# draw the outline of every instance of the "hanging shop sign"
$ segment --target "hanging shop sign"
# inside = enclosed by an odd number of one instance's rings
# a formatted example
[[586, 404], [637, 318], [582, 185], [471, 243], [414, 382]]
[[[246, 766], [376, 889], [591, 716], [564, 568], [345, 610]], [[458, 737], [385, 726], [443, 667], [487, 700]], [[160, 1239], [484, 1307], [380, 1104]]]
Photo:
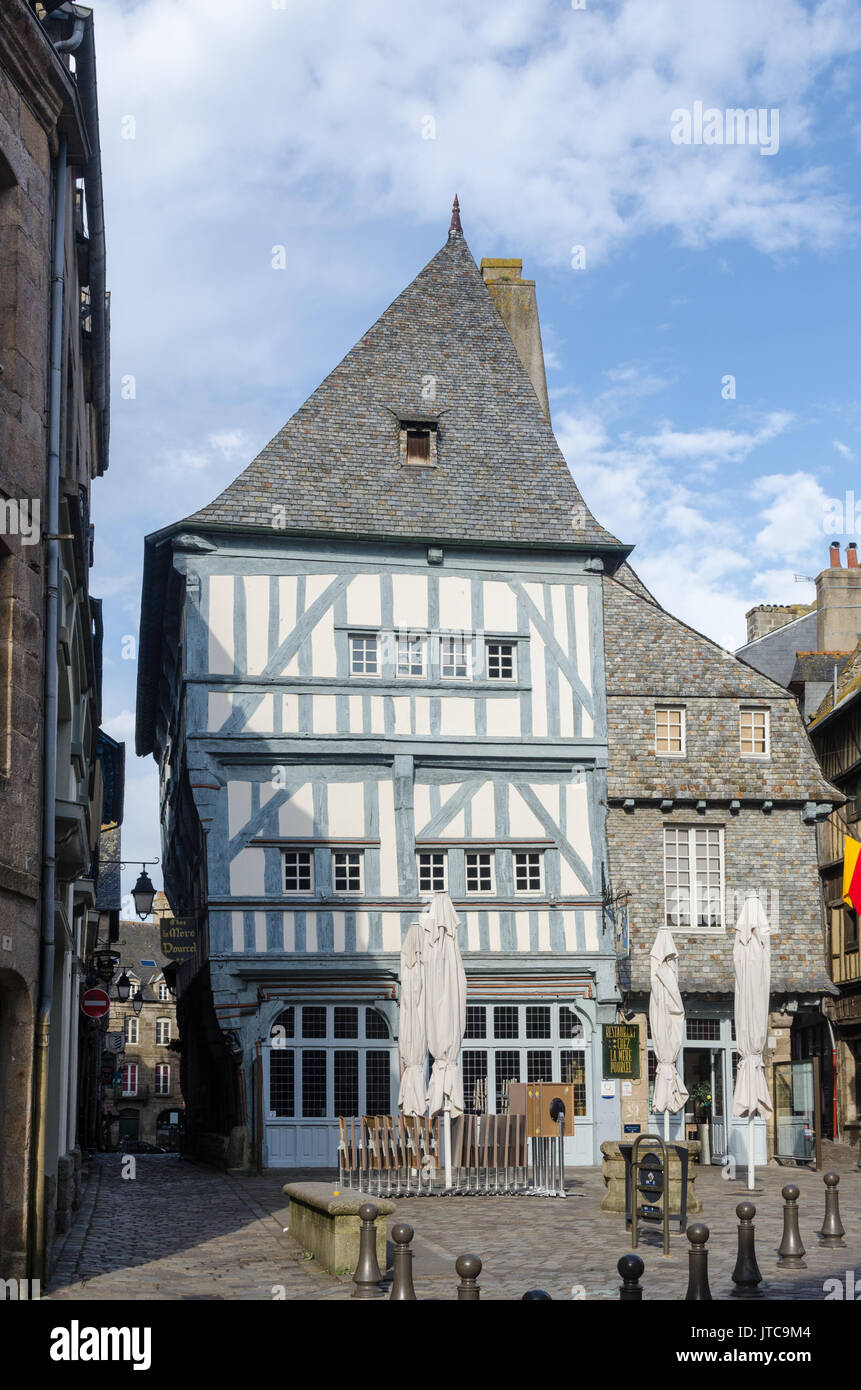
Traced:
[[193, 957], [196, 949], [197, 939], [194, 918], [167, 919], [161, 919], [160, 927], [161, 937], [161, 951], [164, 956], [173, 959]]

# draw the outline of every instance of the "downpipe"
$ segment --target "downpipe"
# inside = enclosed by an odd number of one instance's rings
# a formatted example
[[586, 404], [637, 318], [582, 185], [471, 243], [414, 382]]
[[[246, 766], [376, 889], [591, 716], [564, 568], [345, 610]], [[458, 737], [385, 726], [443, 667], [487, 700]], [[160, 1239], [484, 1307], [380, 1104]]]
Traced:
[[48, 1063], [52, 1007], [55, 946], [54, 914], [56, 875], [55, 807], [57, 782], [57, 734], [58, 688], [57, 651], [59, 575], [59, 500], [63, 317], [65, 289], [65, 236], [68, 169], [66, 139], [61, 134], [55, 174], [54, 217], [51, 282], [51, 329], [49, 383], [49, 446], [47, 480], [47, 518], [43, 764], [43, 847], [42, 854], [40, 990], [35, 1035], [33, 1138], [31, 1173], [30, 1277], [45, 1280], [45, 1187]]

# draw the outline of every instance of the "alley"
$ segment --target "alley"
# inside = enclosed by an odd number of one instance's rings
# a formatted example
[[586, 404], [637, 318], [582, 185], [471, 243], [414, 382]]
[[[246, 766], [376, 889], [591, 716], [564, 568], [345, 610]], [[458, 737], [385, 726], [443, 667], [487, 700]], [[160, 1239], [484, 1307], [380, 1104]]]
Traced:
[[[94, 1158], [84, 1202], [63, 1249], [47, 1296], [53, 1299], [274, 1300], [348, 1299], [353, 1291], [349, 1279], [335, 1279], [319, 1269], [289, 1237], [282, 1183], [299, 1175], [281, 1172], [239, 1179], [170, 1155], [138, 1157], [134, 1179], [124, 1179], [118, 1154]], [[454, 1259], [463, 1252], [478, 1253], [483, 1260], [482, 1299], [519, 1299], [526, 1288], [543, 1287], [556, 1299], [614, 1300], [618, 1295], [617, 1259], [631, 1248], [622, 1217], [599, 1212], [603, 1183], [598, 1169], [569, 1170], [566, 1202], [534, 1198], [411, 1199], [399, 1202], [397, 1217], [415, 1226], [415, 1285], [419, 1298], [454, 1299], [456, 1287]], [[833, 1150], [828, 1159], [841, 1173], [841, 1209], [847, 1233], [845, 1251], [820, 1251], [816, 1234], [823, 1217], [823, 1174], [772, 1167], [757, 1176], [757, 1252], [767, 1300], [823, 1300], [825, 1279], [845, 1280], [846, 1270], [861, 1270], [861, 1177], [847, 1151]], [[736, 1205], [747, 1197], [743, 1183], [725, 1181], [717, 1167], [703, 1171], [697, 1178], [710, 1231], [710, 1280], [715, 1299], [728, 1298], [736, 1247]], [[688, 1242], [676, 1233], [666, 1261], [652, 1232], [639, 1249], [647, 1267], [643, 1283], [646, 1298], [683, 1299], [686, 1287]], [[796, 1276], [776, 1273], [776, 1251], [781, 1236], [781, 1187], [790, 1181], [798, 1184], [807, 1269]]]

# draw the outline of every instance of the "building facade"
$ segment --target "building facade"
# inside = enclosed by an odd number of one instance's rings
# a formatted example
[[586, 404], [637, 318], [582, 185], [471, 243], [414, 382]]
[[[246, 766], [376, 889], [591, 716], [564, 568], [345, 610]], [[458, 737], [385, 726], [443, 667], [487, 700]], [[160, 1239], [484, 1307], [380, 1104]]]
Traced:
[[[799, 620], [793, 607], [753, 608], [748, 615], [748, 643], [739, 654], [762, 669], [767, 664], [796, 697], [822, 771], [838, 794], [830, 814], [819, 824], [817, 839], [826, 958], [832, 987], [821, 1020], [795, 1039], [795, 1056], [817, 1058], [823, 1080], [823, 1133], [857, 1144], [861, 1130], [859, 1110], [859, 1049], [861, 1045], [861, 961], [855, 912], [843, 902], [842, 887], [845, 837], [861, 838], [858, 826], [858, 691], [861, 672], [861, 573], [854, 541], [845, 546], [845, 566], [838, 542], [830, 545], [829, 564], [815, 577], [816, 597]], [[767, 630], [759, 631], [765, 614]]]
[[[172, 1150], [180, 1148], [184, 1130], [184, 1103], [180, 1087], [180, 1059], [175, 1045], [178, 1039], [175, 994], [164, 973], [168, 961], [161, 951], [160, 922], [122, 921], [115, 948], [121, 956], [121, 970], [131, 982], [131, 993], [124, 1003], [118, 999], [115, 980], [109, 992], [112, 998], [107, 1032], [123, 1034], [123, 1051], [110, 1057], [116, 1080], [103, 1087], [102, 1099], [106, 1143], [119, 1149], [136, 1140]], [[135, 1005], [135, 995], [140, 995], [139, 1006]]]
[[[672, 1137], [685, 1137], [683, 1126], [696, 1124], [695, 1089], [703, 1086], [710, 1096], [709, 1135], [712, 1162], [747, 1161], [747, 1121], [732, 1119], [732, 1096], [738, 1061], [734, 1027], [733, 929], [749, 892], [759, 895], [771, 927], [771, 1006], [765, 1059], [770, 1089], [773, 1063], [789, 1061], [805, 1028], [820, 1026], [829, 989], [816, 870], [816, 829], [839, 796], [821, 773], [792, 693], [665, 612], [642, 586], [631, 586], [626, 571], [603, 581], [609, 746], [607, 829], [612, 890], [617, 918], [627, 928], [621, 941], [620, 979], [629, 1009], [648, 1010], [651, 949], [658, 926], [670, 927], [679, 956], [679, 980], [687, 1018], [679, 1070], [693, 1099], [672, 1123]], [[758, 1163], [775, 1153], [774, 1116], [756, 1120]], [[649, 1074], [654, 1079], [655, 1059], [649, 1042]], [[661, 1118], [652, 1117], [649, 1127], [660, 1132]]]
[[66, 1229], [80, 1192], [79, 1107], [79, 996], [87, 947], [96, 926], [96, 854], [102, 819], [103, 779], [98, 747], [101, 688], [101, 612], [88, 590], [93, 538], [90, 516], [91, 483], [107, 468], [108, 415], [107, 316], [92, 13], [77, 5], [47, 6], [8, 0], [0, 27], [0, 618], [0, 783], [0, 1128], [0, 1271], [6, 1277], [43, 1277], [56, 1228]]
[[[616, 1019], [615, 943], [604, 905], [607, 741], [600, 582], [628, 552], [589, 515], [557, 445], [541, 398], [533, 288], [514, 261], [476, 268], [455, 216], [447, 243], [237, 481], [209, 507], [146, 542], [137, 751], [154, 754], [161, 767], [165, 885], [174, 911], [199, 923], [198, 956], [179, 971], [183, 1066], [190, 1132], [200, 1146], [211, 1131], [244, 1135], [262, 1166], [332, 1165], [339, 1114], [392, 1113], [397, 1101], [399, 952], [404, 935], [432, 891], [448, 889], [458, 910], [469, 995], [463, 1062], [468, 1105], [501, 1109], [511, 1080], [570, 1079], [577, 1089], [577, 1129], [570, 1160], [595, 1163], [601, 1141], [618, 1133], [618, 1103], [601, 1095], [600, 1024]], [[516, 349], [503, 315], [513, 302], [526, 335]]]

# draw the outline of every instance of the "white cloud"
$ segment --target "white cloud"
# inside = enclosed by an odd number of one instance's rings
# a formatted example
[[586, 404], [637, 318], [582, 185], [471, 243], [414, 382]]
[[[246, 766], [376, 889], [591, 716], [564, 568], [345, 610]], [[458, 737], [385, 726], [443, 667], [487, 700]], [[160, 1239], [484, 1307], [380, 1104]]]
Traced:
[[102, 720], [102, 726], [111, 737], [118, 741], [133, 741], [135, 728], [135, 711], [128, 709], [123, 709], [117, 714]]
[[785, 556], [792, 553], [803, 553], [815, 545], [821, 546], [828, 498], [815, 476], [801, 471], [790, 474], [771, 474], [757, 479], [750, 484], [751, 497], [758, 499], [765, 499], [767, 503], [761, 514], [766, 524], [756, 533], [756, 545], [759, 553]]

